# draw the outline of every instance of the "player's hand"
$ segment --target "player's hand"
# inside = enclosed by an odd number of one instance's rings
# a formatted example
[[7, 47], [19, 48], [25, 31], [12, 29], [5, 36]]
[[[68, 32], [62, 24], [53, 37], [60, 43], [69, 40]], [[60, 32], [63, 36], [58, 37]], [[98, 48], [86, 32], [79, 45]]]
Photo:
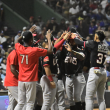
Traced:
[[63, 39], [66, 40], [70, 37], [71, 33], [72, 32], [67, 32], [65, 36], [64, 35]]
[[55, 82], [51, 81], [53, 82], [50, 82], [50, 87], [52, 88], [56, 88], [56, 86]]
[[68, 31], [64, 31], [61, 36], [62, 39], [65, 35], [66, 35]]
[[37, 28], [37, 27], [38, 26], [34, 25], [28, 30], [33, 33], [34, 33]]
[[67, 42], [66, 45], [64, 45], [67, 50], [67, 51], [71, 52], [72, 51], [71, 47]]
[[49, 41], [50, 40], [52, 31], [50, 31], [50, 28], [47, 32], [46, 37]]

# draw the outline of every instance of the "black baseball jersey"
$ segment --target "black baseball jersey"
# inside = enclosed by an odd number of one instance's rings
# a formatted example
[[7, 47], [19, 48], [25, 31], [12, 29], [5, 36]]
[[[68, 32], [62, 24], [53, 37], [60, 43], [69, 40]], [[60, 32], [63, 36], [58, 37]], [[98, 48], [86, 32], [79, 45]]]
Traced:
[[58, 79], [62, 80], [62, 78], [65, 72], [65, 71], [64, 67], [65, 69], [64, 60], [62, 60], [61, 50], [58, 50], [55, 54], [55, 58], [57, 65], [57, 69]]
[[38, 70], [38, 76], [39, 80], [40, 80], [43, 74], [42, 73], [42, 57], [39, 57], [39, 61]]
[[84, 65], [83, 66], [87, 67], [87, 70], [85, 71], [89, 71], [90, 67], [90, 50], [87, 48], [85, 48], [84, 51], [85, 56]]
[[[77, 59], [74, 55], [66, 50], [64, 46], [62, 50], [63, 59], [64, 57], [65, 66], [65, 70], [66, 74], [76, 74], [77, 76], [77, 73], [81, 73], [82, 72], [83, 64], [84, 61], [82, 60]], [[77, 48], [75, 51], [79, 52], [80, 54], [84, 55], [84, 54], [81, 49]]]
[[50, 67], [51, 73], [53, 74], [57, 74], [57, 64], [55, 59], [55, 55], [53, 54], [43, 57], [43, 74], [46, 74], [44, 68], [45, 66], [49, 65]]
[[103, 65], [105, 61], [106, 56], [108, 49], [105, 43], [103, 42], [96, 42], [92, 40], [88, 41], [87, 40], [84, 44], [85, 48], [86, 47], [92, 48], [91, 49], [90, 61], [91, 67], [104, 67], [104, 65]]

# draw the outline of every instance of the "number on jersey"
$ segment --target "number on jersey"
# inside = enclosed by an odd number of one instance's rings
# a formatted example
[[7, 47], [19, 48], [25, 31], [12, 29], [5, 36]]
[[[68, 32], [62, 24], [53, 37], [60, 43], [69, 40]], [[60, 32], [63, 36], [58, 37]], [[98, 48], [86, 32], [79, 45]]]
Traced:
[[65, 63], [74, 63], [72, 64], [77, 65], [77, 58], [73, 57], [74, 58], [70, 57], [66, 57], [65, 59]]
[[22, 56], [21, 64], [23, 64], [24, 60], [25, 57], [26, 59], [26, 64], [28, 64], [28, 55], [19, 54], [21, 55], [19, 56]]
[[101, 53], [98, 53], [97, 57], [98, 56], [97, 62], [98, 64], [102, 64], [103, 60], [103, 57], [107, 57], [105, 56]]

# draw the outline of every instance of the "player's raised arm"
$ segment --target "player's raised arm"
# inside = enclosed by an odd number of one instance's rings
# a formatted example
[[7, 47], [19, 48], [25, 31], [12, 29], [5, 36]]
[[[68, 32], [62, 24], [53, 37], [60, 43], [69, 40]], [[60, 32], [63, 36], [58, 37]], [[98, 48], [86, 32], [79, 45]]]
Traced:
[[55, 44], [54, 47], [54, 53], [61, 47], [64, 42], [65, 41], [70, 37], [71, 33], [69, 32], [65, 33], [67, 34], [62, 34], [62, 40]]
[[48, 46], [47, 55], [52, 54], [53, 53], [51, 40], [51, 32], [52, 31], [48, 30], [46, 36], [46, 37], [48, 41]]
[[[33, 25], [30, 29], [29, 31], [32, 33], [37, 29], [36, 25]], [[15, 44], [20, 42], [22, 40], [23, 36], [20, 36], [17, 40], [16, 38]]]
[[66, 43], [65, 47], [67, 50], [68, 51], [72, 53], [75, 57], [81, 60], [84, 60], [85, 59], [85, 55], [75, 51], [71, 49], [70, 45]]

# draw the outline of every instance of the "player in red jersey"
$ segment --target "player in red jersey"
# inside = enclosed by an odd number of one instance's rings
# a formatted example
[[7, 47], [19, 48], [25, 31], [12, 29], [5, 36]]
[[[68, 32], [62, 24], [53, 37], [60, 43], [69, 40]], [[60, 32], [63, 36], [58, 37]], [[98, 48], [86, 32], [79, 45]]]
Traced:
[[15, 49], [8, 55], [7, 62], [6, 75], [4, 83], [4, 87], [5, 85], [8, 89], [9, 101], [9, 105], [7, 110], [14, 110], [15, 104], [16, 106], [16, 101], [18, 101], [18, 70], [17, 72], [18, 68], [18, 59], [17, 54]]
[[[23, 107], [26, 102], [26, 110], [33, 110], [35, 100], [36, 96], [36, 81], [38, 81], [38, 67], [39, 57], [41, 56], [45, 56], [52, 53], [52, 49], [50, 37], [52, 36], [48, 36], [49, 33], [50, 35], [50, 31], [51, 30], [47, 31], [47, 35], [48, 42], [49, 47], [47, 51], [47, 49], [43, 49], [36, 47], [31, 47], [31, 46], [33, 43], [33, 38], [32, 33], [29, 31], [24, 32], [23, 35], [24, 36], [19, 37], [15, 42], [15, 47], [18, 55], [19, 69], [19, 74], [18, 91], [18, 103], [15, 109], [16, 110], [22, 110]], [[19, 43], [19, 42], [22, 38], [25, 44], [25, 46], [24, 46], [20, 44]], [[36, 30], [36, 26], [33, 26], [31, 29], [31, 31], [32, 31]]]

